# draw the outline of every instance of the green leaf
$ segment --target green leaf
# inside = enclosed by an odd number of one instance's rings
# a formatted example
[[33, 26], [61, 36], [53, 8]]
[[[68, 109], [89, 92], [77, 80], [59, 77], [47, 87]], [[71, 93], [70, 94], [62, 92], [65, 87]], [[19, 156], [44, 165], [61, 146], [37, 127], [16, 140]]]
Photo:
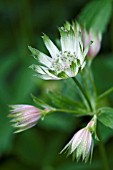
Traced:
[[[113, 73], [113, 56], [112, 54], [108, 54], [106, 55], [100, 55], [94, 60], [92, 64], [94, 75], [96, 86], [98, 89], [98, 93], [101, 93], [107, 89], [110, 89], [108, 88], [113, 86], [113, 81], [112, 77]], [[109, 72], [109, 77], [108, 75]]]
[[65, 95], [60, 95], [62, 94], [58, 92], [54, 92], [50, 91], [48, 93], [48, 97], [49, 97], [53, 105], [55, 105], [57, 107], [66, 109], [70, 109], [83, 108], [83, 105], [80, 103], [76, 101]]
[[[106, 128], [106, 127], [103, 123], [99, 122], [98, 123], [98, 129], [99, 139], [101, 139], [105, 144], [113, 135], [113, 130], [110, 128]], [[105, 133], [102, 133], [103, 132]]]
[[52, 107], [42, 100], [38, 98], [31, 94], [32, 97], [34, 102], [41, 108], [46, 109], [44, 108], [48, 108], [52, 109]]
[[[53, 104], [51, 103], [50, 105], [48, 104], [44, 101], [40, 99], [39, 99], [36, 97], [32, 95], [33, 100], [38, 106], [39, 107], [42, 109], [50, 108], [48, 109], [52, 110], [48, 112], [50, 113], [51, 111], [51, 113], [56, 112], [71, 113], [76, 115], [77, 116], [81, 116], [90, 115], [92, 114], [85, 112], [87, 111], [82, 108], [70, 109], [66, 109], [68, 108], [64, 109], [65, 108], [62, 109], [58, 109], [54, 107], [50, 106]], [[62, 103], [61, 100], [60, 102], [57, 98], [57, 100], [55, 100], [59, 106], [61, 108], [63, 107], [61, 107]], [[54, 102], [55, 97], [56, 96], [51, 96], [53, 97], [52, 99]], [[67, 106], [69, 103], [66, 103]], [[44, 111], [43, 114], [45, 115]], [[59, 103], [57, 102], [59, 101]], [[70, 104], [71, 106], [71, 103]]]
[[[14, 136], [12, 134], [13, 129], [10, 125], [9, 120], [7, 118], [5, 113], [6, 112], [8, 111], [5, 109], [3, 110], [3, 112], [1, 108], [0, 115], [0, 134], [1, 138], [0, 143], [0, 157], [4, 152], [6, 153], [10, 152], [12, 148], [13, 140]], [[4, 111], [5, 110], [5, 112]]]
[[[15, 98], [17, 98], [19, 102], [21, 102], [29, 97], [29, 94], [30, 92], [35, 90], [36, 89], [36, 85], [33, 80], [34, 80], [32, 75], [32, 71], [29, 69], [24, 68], [26, 67], [21, 67], [21, 68], [16, 76], [18, 77], [15, 78], [15, 82], [14, 87], [16, 90], [16, 94]], [[40, 80], [38, 81], [39, 85], [41, 83]]]
[[99, 109], [98, 108], [99, 113], [98, 116], [98, 120], [104, 124], [104, 125], [113, 129], [113, 108], [107, 107], [103, 107]]
[[[101, 32], [105, 31], [106, 28], [110, 18], [112, 10], [112, 4], [111, 0], [107, 1], [108, 0], [94, 0], [89, 3], [88, 4], [83, 10], [80, 15], [79, 18], [80, 23], [81, 23], [85, 26], [86, 26], [87, 29], [90, 29], [91, 27], [95, 30], [93, 31]], [[104, 16], [104, 20], [103, 18]]]

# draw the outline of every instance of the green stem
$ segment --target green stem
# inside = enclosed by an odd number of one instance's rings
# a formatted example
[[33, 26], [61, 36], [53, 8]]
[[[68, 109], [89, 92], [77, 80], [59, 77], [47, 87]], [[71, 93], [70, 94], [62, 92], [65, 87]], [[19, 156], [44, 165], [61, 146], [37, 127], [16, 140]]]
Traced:
[[92, 112], [93, 110], [91, 104], [88, 98], [81, 85], [78, 80], [74, 77], [73, 78], [73, 79], [80, 91], [86, 102], [88, 107]]
[[89, 78], [93, 88], [95, 95], [96, 97], [97, 93], [96, 88], [93, 75], [90, 64], [88, 64], [88, 69], [86, 68]]
[[99, 145], [99, 149], [101, 156], [103, 160], [103, 164], [104, 170], [110, 170], [108, 161], [105, 149], [103, 142], [100, 140]]
[[93, 116], [93, 113], [89, 112], [91, 113], [86, 113], [86, 111], [79, 109], [81, 110], [72, 110], [64, 109], [60, 109], [52, 108], [52, 109], [50, 112], [49, 110], [47, 111], [43, 110], [42, 113], [42, 118], [46, 116], [47, 115], [51, 114], [52, 113], [59, 112], [66, 113], [70, 113], [74, 115], [79, 117], [82, 116]]
[[61, 109], [57, 109], [53, 108], [51, 111], [47, 111], [43, 110], [42, 113], [42, 118], [43, 120], [45, 116], [56, 112], [69, 113], [70, 113], [76, 116], [76, 117], [85, 116], [93, 116], [93, 113], [86, 113], [86, 111], [80, 110], [75, 110]]
[[111, 93], [112, 91], [113, 93], [113, 87], [109, 89], [100, 95], [99, 96], [97, 99], [99, 100], [105, 97]]
[[93, 114], [92, 113], [88, 113], [86, 114], [86, 111], [80, 110], [75, 110], [61, 109], [56, 109], [51, 112], [63, 112], [67, 113], [78, 114], [78, 116], [83, 115], [81, 116], [85, 115], [88, 115], [92, 116]]
[[[92, 87], [92, 92], [93, 92], [90, 97], [91, 97], [92, 100], [91, 101], [92, 106], [93, 110], [96, 110], [96, 105], [97, 93], [95, 84], [93, 74], [91, 68], [91, 64], [90, 61], [88, 64], [88, 68], [86, 68], [87, 73]], [[92, 63], [92, 60], [91, 61]]]

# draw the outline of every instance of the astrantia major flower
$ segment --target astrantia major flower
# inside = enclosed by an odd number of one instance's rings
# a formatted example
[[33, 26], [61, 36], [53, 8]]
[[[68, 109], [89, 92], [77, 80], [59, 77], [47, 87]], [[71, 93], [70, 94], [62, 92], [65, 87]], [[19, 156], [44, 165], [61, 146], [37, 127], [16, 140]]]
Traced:
[[76, 133], [75, 134], [68, 144], [67, 144], [61, 152], [62, 153], [64, 151], [68, 151], [68, 155], [72, 154], [74, 159], [75, 158], [76, 158], [78, 162], [81, 159], [86, 162], [87, 162], [90, 157], [92, 157], [93, 149], [94, 144], [92, 134], [95, 133], [96, 127], [96, 119], [97, 119], [95, 115], [92, 120], [89, 122], [85, 128], [83, 128]]
[[41, 117], [42, 111], [39, 109], [31, 105], [25, 105], [19, 104], [21, 105], [13, 105], [9, 106], [11, 107], [11, 114], [10, 112], [9, 117], [13, 118], [12, 119], [11, 122], [13, 122], [12, 126], [15, 128], [16, 128], [15, 134], [16, 133], [21, 132], [30, 128], [36, 125], [38, 121]]
[[69, 77], [75, 77], [79, 71], [83, 69], [85, 65], [85, 58], [89, 49], [89, 46], [90, 42], [86, 48], [84, 48], [82, 40], [81, 31], [80, 27], [77, 22], [75, 26], [74, 22], [72, 25], [68, 22], [65, 23], [64, 27], [59, 28], [61, 39], [60, 37], [61, 50], [59, 50], [49, 38], [48, 36], [44, 34], [43, 37], [44, 43], [50, 54], [50, 56], [48, 56], [45, 54], [31, 47], [29, 47], [29, 48], [33, 55], [38, 61], [38, 64], [36, 65], [34, 64], [30, 67], [33, 69], [38, 73], [36, 75], [41, 78], [46, 80], [50, 80], [52, 79], [54, 80], [65, 79]]

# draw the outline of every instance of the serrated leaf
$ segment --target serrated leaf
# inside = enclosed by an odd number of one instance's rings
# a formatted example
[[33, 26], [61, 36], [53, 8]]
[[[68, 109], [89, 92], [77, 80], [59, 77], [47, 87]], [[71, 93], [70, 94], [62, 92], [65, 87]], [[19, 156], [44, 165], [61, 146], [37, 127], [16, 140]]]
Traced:
[[108, 107], [105, 107], [98, 109], [99, 113], [98, 116], [98, 120], [104, 124], [106, 126], [113, 129], [113, 108]]
[[42, 100], [38, 98], [31, 94], [32, 97], [34, 102], [41, 108], [45, 109], [46, 108], [50, 108], [51, 110], [52, 107]]

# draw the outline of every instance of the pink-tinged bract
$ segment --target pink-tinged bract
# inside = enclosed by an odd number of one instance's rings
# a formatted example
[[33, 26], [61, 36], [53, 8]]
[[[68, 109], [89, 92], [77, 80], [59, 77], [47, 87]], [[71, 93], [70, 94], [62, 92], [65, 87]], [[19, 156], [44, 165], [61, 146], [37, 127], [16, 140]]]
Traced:
[[9, 106], [11, 107], [11, 114], [10, 112], [9, 117], [10, 117], [13, 119], [10, 121], [14, 123], [11, 125], [17, 129], [15, 132], [16, 133], [18, 133], [28, 129], [36, 125], [41, 116], [41, 110], [31, 105], [25, 105], [19, 104], [21, 105], [13, 105]]
[[94, 29], [90, 29], [88, 33], [85, 29], [82, 31], [83, 43], [85, 48], [89, 43], [91, 40], [93, 42], [89, 49], [89, 50], [87, 54], [88, 57], [90, 57], [94, 58], [98, 53], [100, 51], [101, 45], [102, 36], [101, 33], [97, 33], [92, 30]]
[[90, 157], [90, 161], [92, 157], [94, 143], [93, 140], [92, 134], [94, 133], [95, 137], [95, 139], [99, 139], [98, 138], [96, 134], [96, 129], [97, 117], [95, 114], [92, 119], [90, 121], [85, 128], [83, 128], [78, 131], [64, 148], [61, 152], [62, 153], [64, 151], [68, 151], [68, 155], [72, 154], [73, 158], [76, 158], [77, 160], [77, 161], [81, 159], [83, 159], [81, 160], [87, 162]]

